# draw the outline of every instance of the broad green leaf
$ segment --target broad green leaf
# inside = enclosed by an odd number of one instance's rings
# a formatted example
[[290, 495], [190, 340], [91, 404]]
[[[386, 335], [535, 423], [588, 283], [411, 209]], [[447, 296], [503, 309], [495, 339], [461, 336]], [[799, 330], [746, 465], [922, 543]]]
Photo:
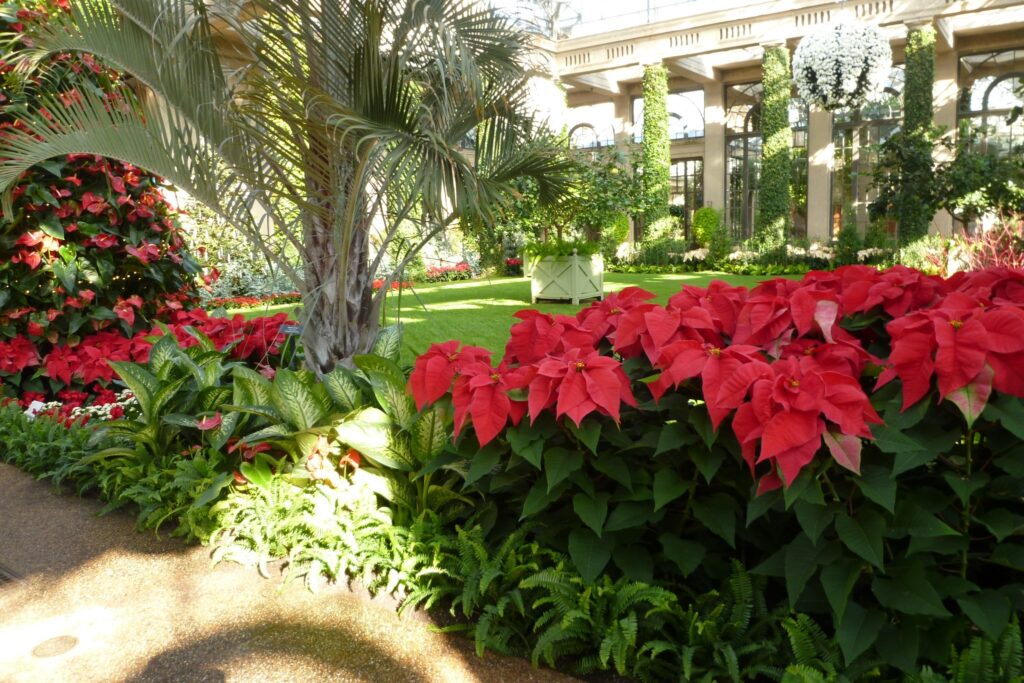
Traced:
[[580, 426], [575, 425], [571, 420], [567, 420], [566, 424], [570, 432], [574, 434], [579, 441], [592, 453], [597, 454], [597, 448], [602, 428], [602, 422], [594, 418], [585, 418]]
[[343, 422], [336, 426], [336, 433], [339, 440], [363, 454], [371, 460], [391, 468], [403, 468], [402, 463], [393, 463], [388, 450], [391, 432], [391, 420], [387, 415], [377, 408], [363, 408], [351, 414]]
[[175, 338], [171, 335], [162, 335], [151, 347], [148, 363], [148, 367], [154, 376], [163, 381], [167, 381], [174, 368], [174, 359], [179, 354], [179, 349]]
[[224, 489], [228, 487], [231, 482], [232, 477], [231, 473], [225, 472], [221, 472], [216, 476], [211, 484], [196, 498], [191, 507], [194, 509], [199, 509], [207, 506], [219, 497]]
[[843, 621], [849, 597], [855, 584], [861, 573], [861, 563], [849, 559], [840, 561], [829, 563], [823, 567], [819, 578], [830, 606], [833, 612], [835, 622], [839, 624]]
[[668, 467], [664, 467], [655, 472], [653, 486], [654, 508], [658, 510], [681, 496], [693, 487], [692, 483], [685, 480], [674, 470]]
[[443, 452], [451, 437], [448, 416], [444, 404], [437, 403], [420, 413], [413, 425], [412, 432], [412, 452], [415, 458], [422, 464], [434, 459]]
[[856, 603], [852, 602], [848, 604], [843, 620], [839, 624], [836, 635], [847, 666], [851, 665], [856, 659], [873, 645], [885, 620], [884, 614], [879, 611], [868, 611]]
[[731, 547], [735, 547], [735, 528], [737, 512], [736, 502], [728, 495], [723, 493], [717, 493], [705, 499], [694, 499], [692, 507], [694, 516], [700, 521], [711, 531], [725, 540]]
[[786, 546], [785, 559], [785, 571], [786, 585], [790, 608], [795, 610], [798, 599], [802, 595], [807, 583], [817, 570], [819, 551], [814, 545], [813, 541], [804, 534], [800, 534]]
[[142, 414], [148, 422], [152, 422], [156, 417], [152, 412], [152, 400], [161, 387], [160, 381], [146, 369], [139, 365], [131, 363], [110, 361], [109, 363], [121, 380], [132, 392], [139, 403]]
[[534, 466], [538, 470], [542, 469], [542, 457], [545, 440], [537, 437], [528, 427], [525, 421], [518, 426], [508, 429], [506, 433], [512, 451]]
[[861, 476], [852, 479], [864, 495], [890, 512], [894, 512], [897, 489], [897, 482], [887, 468], [873, 465], [863, 467]]
[[998, 422], [1006, 429], [1019, 439], [1024, 440], [1024, 402], [1019, 398], [1004, 394], [999, 394], [996, 399], [988, 403], [984, 412], [984, 418]]
[[897, 506], [895, 521], [896, 526], [905, 528], [911, 536], [922, 537], [956, 536], [958, 532], [933, 515], [914, 503], [901, 501]]
[[[61, 240], [65, 240], [65, 230], [60, 220], [54, 214], [47, 214], [38, 220], [38, 226], [43, 232], [51, 237]], [[44, 195], [49, 195], [49, 193], [44, 193]]]
[[951, 613], [944, 607], [941, 597], [932, 584], [923, 567], [915, 562], [892, 570], [889, 578], [878, 576], [872, 582], [872, 591], [882, 606], [908, 614], [939, 617], [948, 617]]
[[286, 369], [279, 369], [274, 379], [271, 399], [275, 408], [285, 421], [298, 430], [305, 430], [316, 426], [328, 416], [321, 405], [316, 399], [311, 390], [297, 373]]
[[707, 483], [710, 483], [725, 461], [726, 457], [725, 452], [720, 448], [708, 449], [698, 446], [688, 449], [687, 453], [690, 458], [695, 464]]
[[808, 502], [804, 500], [797, 500], [794, 506], [794, 511], [801, 527], [812, 543], [817, 544], [818, 540], [831, 523], [836, 513], [825, 506]]
[[402, 330], [401, 324], [396, 324], [384, 328], [379, 331], [371, 349], [371, 354], [390, 360], [396, 364], [399, 360], [401, 350]]
[[606, 475], [620, 484], [630, 491], [633, 491], [633, 485], [630, 467], [624, 459], [617, 455], [609, 453], [601, 453], [593, 462], [594, 468]]
[[538, 479], [531, 488], [525, 499], [522, 512], [520, 519], [525, 519], [534, 515], [543, 510], [554, 501], [558, 498], [563, 487], [558, 487], [553, 490], [549, 491], [544, 479]]
[[501, 451], [497, 448], [492, 448], [486, 447], [480, 451], [471, 459], [469, 469], [464, 482], [467, 486], [477, 481], [494, 470], [499, 465]]
[[353, 356], [353, 361], [357, 368], [368, 376], [375, 374], [386, 377], [394, 383], [398, 385], [405, 385], [406, 379], [404, 374], [397, 364], [392, 360], [376, 355], [367, 354]]
[[838, 515], [835, 522], [835, 526], [840, 539], [850, 550], [880, 569], [884, 567], [883, 542], [883, 536], [886, 526], [884, 518], [879, 514], [869, 509], [862, 509], [855, 518], [842, 514]]
[[362, 406], [364, 402], [363, 394], [351, 370], [342, 366], [338, 366], [333, 370], [322, 377], [323, 384], [335, 405], [340, 412], [349, 412]]
[[573, 509], [582, 521], [600, 537], [602, 533], [604, 524], [608, 514], [609, 493], [601, 493], [593, 496], [583, 493], [579, 493], [573, 496]]
[[994, 563], [1009, 567], [1024, 573], [1024, 545], [1011, 543], [1000, 543], [992, 553], [991, 560]]
[[784, 494], [781, 489], [776, 489], [757, 496], [754, 496], [748, 501], [746, 511], [746, 526], [748, 527], [755, 521], [761, 517], [783, 499]]
[[268, 463], [263, 458], [257, 457], [253, 462], [244, 462], [240, 465], [239, 469], [242, 475], [250, 482], [254, 485], [264, 490], [269, 491], [271, 486], [272, 474]]
[[626, 501], [616, 505], [609, 516], [604, 528], [608, 532], [634, 528], [646, 524], [654, 513], [652, 501]]
[[718, 436], [712, 425], [710, 417], [705, 408], [695, 408], [689, 411], [688, 421], [699, 435], [708, 449], [712, 448]]
[[971, 619], [991, 640], [995, 641], [999, 639], [1009, 622], [1011, 613], [1011, 605], [1006, 596], [996, 590], [985, 590], [980, 593], [964, 597], [957, 600], [958, 605]]
[[581, 468], [583, 464], [583, 457], [580, 452], [559, 447], [555, 447], [545, 452], [543, 457], [548, 491], [552, 490], [555, 486], [564, 480], [573, 472]]
[[679, 449], [683, 446], [692, 444], [697, 441], [697, 434], [690, 426], [676, 421], [672, 421], [666, 423], [661, 429], [658, 436], [658, 440], [655, 452], [656, 457], [662, 453]]
[[824, 499], [820, 484], [817, 480], [816, 476], [807, 469], [804, 469], [793, 482], [791, 486], [784, 488], [783, 494], [786, 508], [789, 509], [798, 500], [803, 500], [807, 502], [820, 505], [824, 505]]
[[677, 566], [684, 577], [688, 576], [699, 567], [706, 553], [706, 548], [698, 542], [683, 539], [669, 533], [663, 533], [659, 537], [662, 549], [667, 558]]
[[884, 626], [876, 645], [876, 649], [885, 662], [907, 673], [913, 674], [918, 672], [918, 659], [920, 647], [920, 627], [909, 620], [899, 625], [889, 623]]
[[568, 545], [570, 557], [583, 578], [588, 584], [594, 582], [604, 569], [611, 557], [611, 545], [594, 534], [590, 529], [577, 528], [570, 532]]
[[1014, 513], [1004, 508], [995, 508], [975, 517], [977, 521], [983, 524], [996, 538], [998, 542], [1002, 542], [1007, 537], [1024, 531], [1024, 515]]
[[613, 551], [613, 560], [615, 564], [623, 573], [628, 580], [650, 584], [653, 580], [653, 572], [654, 564], [650, 552], [642, 545], [618, 545]]
[[895, 458], [892, 474], [896, 476], [905, 472], [933, 461], [938, 457], [938, 452], [930, 449], [902, 431], [883, 425], [873, 425], [872, 430], [876, 438], [875, 443], [878, 448], [884, 452], [894, 454]]

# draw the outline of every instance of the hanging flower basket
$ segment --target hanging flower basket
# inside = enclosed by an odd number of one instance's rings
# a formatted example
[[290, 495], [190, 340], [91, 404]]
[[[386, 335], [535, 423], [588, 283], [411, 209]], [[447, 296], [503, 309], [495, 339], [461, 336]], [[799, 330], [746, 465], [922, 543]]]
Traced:
[[876, 26], [857, 23], [845, 23], [832, 26], [823, 31], [803, 37], [795, 52], [793, 60], [793, 75], [800, 96], [810, 103], [814, 103], [830, 111], [847, 108], [858, 108], [865, 102], [881, 92], [890, 74], [892, 63], [892, 53], [888, 41]]

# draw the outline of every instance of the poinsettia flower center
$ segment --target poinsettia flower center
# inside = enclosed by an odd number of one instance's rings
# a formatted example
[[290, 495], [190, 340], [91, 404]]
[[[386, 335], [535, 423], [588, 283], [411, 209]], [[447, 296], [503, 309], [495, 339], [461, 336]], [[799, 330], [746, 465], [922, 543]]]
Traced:
[[720, 357], [722, 352], [722, 350], [718, 347], [713, 347], [708, 350], [710, 355], [716, 357]]
[[963, 323], [961, 320], [957, 320], [955, 319], [950, 321], [950, 325], [956, 330], [962, 329]]
[[790, 388], [791, 388], [795, 389], [800, 387], [800, 382], [799, 380], [794, 378], [790, 378], [788, 381]]
[[617, 307], [611, 309], [610, 313], [613, 315], [621, 314], [622, 313], [622, 309], [621, 309]]
[[575, 368], [577, 372], [581, 372], [584, 370], [586, 366], [585, 362], [581, 361], [576, 361], [574, 364]]
[[493, 381], [497, 382], [501, 379], [499, 374], [495, 372], [490, 375], [490, 377]]

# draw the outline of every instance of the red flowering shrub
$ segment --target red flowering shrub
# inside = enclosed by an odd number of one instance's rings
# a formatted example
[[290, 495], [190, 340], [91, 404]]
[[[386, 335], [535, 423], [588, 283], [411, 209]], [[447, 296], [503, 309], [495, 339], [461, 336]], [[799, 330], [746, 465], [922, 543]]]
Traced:
[[459, 466], [474, 473], [472, 488], [497, 511], [496, 529], [544, 516], [533, 532], [545, 544], [565, 550], [588, 581], [604, 571], [696, 590], [708, 589], [738, 556], [756, 573], [779, 579], [773, 590], [793, 609], [825, 616], [849, 666], [862, 657], [904, 668], [920, 659], [944, 663], [952, 646], [963, 647], [977, 627], [994, 639], [1024, 602], [1015, 573], [1024, 561], [1024, 470], [1019, 466], [1024, 415], [1024, 271], [1004, 268], [962, 273], [946, 280], [901, 267], [883, 271], [852, 265], [832, 272], [811, 272], [801, 281], [773, 279], [749, 290], [714, 282], [707, 288], [685, 287], [665, 305], [652, 304], [652, 294], [631, 287], [570, 316], [521, 311], [497, 368], [485, 351], [451, 342], [434, 346], [415, 363], [408, 388], [419, 407], [450, 400], [456, 416], [456, 451], [476, 454]]
[[[192, 280], [199, 268], [185, 249], [171, 210], [161, 194], [159, 179], [130, 165], [92, 155], [72, 155], [43, 163], [26, 173], [14, 190], [13, 216], [0, 215], [0, 358], [0, 379], [22, 391], [46, 389], [21, 371], [39, 366], [41, 359], [53, 357], [50, 365], [61, 378], [69, 375], [63, 364], [71, 359], [66, 349], [77, 349], [74, 360], [86, 362], [81, 374], [94, 379], [104, 380], [109, 373], [98, 358], [94, 364], [86, 349], [101, 349], [124, 344], [138, 331], [149, 330], [159, 315], [188, 306], [193, 300]], [[116, 76], [87, 57], [56, 56], [63, 68], [61, 83], [46, 82], [47, 94], [73, 99], [78, 88], [105, 88]], [[67, 9], [64, 2], [18, 2], [0, 7], [0, 43], [17, 46], [26, 23], [46, 20], [47, 13]], [[0, 136], [5, 129], [22, 127], [17, 112], [39, 106], [40, 84], [28, 83], [24, 89], [10, 89], [13, 79], [0, 84]], [[13, 66], [0, 60], [0, 76], [10, 73]]]
[[473, 274], [469, 264], [465, 262], [461, 262], [453, 266], [427, 266], [425, 273], [426, 282], [444, 282], [471, 279]]

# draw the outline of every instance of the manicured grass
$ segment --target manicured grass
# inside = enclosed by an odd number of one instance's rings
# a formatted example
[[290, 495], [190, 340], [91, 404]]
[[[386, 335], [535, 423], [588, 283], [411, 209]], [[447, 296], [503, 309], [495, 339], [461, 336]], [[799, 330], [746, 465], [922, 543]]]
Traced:
[[[511, 315], [524, 308], [530, 308], [530, 281], [523, 278], [494, 278], [488, 279], [422, 285], [402, 292], [400, 311], [398, 294], [388, 295], [388, 324], [401, 321], [405, 327], [405, 352], [403, 360], [409, 362], [433, 343], [453, 339], [488, 348], [498, 353], [502, 352], [509, 337], [509, 328], [516, 321]], [[628, 286], [639, 286], [656, 294], [662, 304], [684, 284], [703, 286], [718, 278], [737, 285], [752, 286], [767, 278], [713, 273], [669, 274], [660, 275], [607, 273], [605, 277], [605, 292], [612, 292]], [[294, 316], [297, 306], [285, 305], [260, 309], [249, 309], [240, 311], [248, 317], [287, 312]], [[534, 308], [551, 313], [574, 314], [579, 308], [570, 304], [540, 303]]]

